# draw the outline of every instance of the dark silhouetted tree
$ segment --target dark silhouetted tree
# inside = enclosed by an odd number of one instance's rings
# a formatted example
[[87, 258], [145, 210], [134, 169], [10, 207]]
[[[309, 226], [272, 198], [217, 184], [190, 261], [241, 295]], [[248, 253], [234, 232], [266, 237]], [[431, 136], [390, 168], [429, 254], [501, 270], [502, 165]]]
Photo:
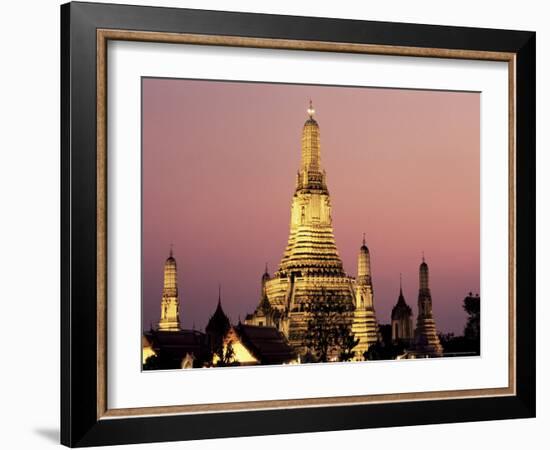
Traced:
[[355, 357], [355, 353], [354, 349], [357, 345], [359, 343], [359, 339], [356, 339], [354, 335], [350, 331], [349, 327], [345, 325], [342, 325], [340, 331], [340, 353], [339, 357], [340, 361], [350, 361]]
[[353, 342], [353, 336], [349, 324], [346, 323], [344, 316], [350, 311], [350, 307], [342, 300], [336, 297], [327, 296], [324, 291], [321, 298], [304, 305], [304, 310], [310, 314], [307, 324], [307, 328], [304, 339], [307, 347], [315, 357], [318, 362], [327, 362], [331, 354], [335, 353], [341, 357], [343, 352], [345, 357], [348, 358], [356, 344], [352, 346]]
[[456, 336], [452, 333], [444, 334], [440, 332], [439, 337], [445, 353], [449, 354], [456, 353], [457, 355], [464, 354], [480, 354], [480, 299], [479, 295], [474, 295], [471, 293], [463, 300], [463, 308], [468, 315], [468, 319], [464, 328], [464, 336]]
[[406, 348], [406, 344], [402, 341], [394, 342], [392, 341], [391, 326], [390, 324], [379, 324], [379, 335], [381, 339], [377, 342], [370, 345], [367, 351], [363, 354], [364, 360], [387, 360], [396, 359], [396, 357], [403, 354]]
[[143, 366], [143, 370], [158, 370], [181, 369], [181, 360], [179, 360], [171, 354], [166, 352], [161, 352], [158, 353], [147, 358]]
[[217, 353], [218, 357], [217, 367], [225, 367], [230, 366], [239, 365], [239, 363], [235, 361], [235, 354], [232, 343], [228, 342], [225, 346], [222, 345], [219, 349]]

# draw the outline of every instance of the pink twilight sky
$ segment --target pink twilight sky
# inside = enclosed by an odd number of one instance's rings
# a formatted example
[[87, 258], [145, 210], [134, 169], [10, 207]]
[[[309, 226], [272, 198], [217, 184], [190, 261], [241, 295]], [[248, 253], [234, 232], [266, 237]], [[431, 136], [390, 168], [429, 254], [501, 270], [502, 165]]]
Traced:
[[163, 269], [172, 242], [177, 263], [182, 327], [203, 329], [216, 306], [221, 283], [223, 308], [233, 322], [253, 311], [259, 301], [261, 276], [267, 261], [271, 275], [277, 268], [288, 240], [291, 200], [300, 159], [300, 139], [309, 99], [312, 98], [321, 134], [321, 156], [332, 201], [332, 213], [336, 242], [347, 273], [355, 277], [357, 255], [364, 231], [371, 256], [376, 312], [379, 323], [388, 323], [399, 293], [399, 273], [403, 274], [403, 292], [417, 319], [418, 268], [423, 250], [430, 269], [433, 310], [439, 331], [462, 333], [466, 318], [461, 305], [468, 292], [480, 292], [480, 94], [407, 90], [160, 79], [143, 79], [143, 327], [159, 322]]

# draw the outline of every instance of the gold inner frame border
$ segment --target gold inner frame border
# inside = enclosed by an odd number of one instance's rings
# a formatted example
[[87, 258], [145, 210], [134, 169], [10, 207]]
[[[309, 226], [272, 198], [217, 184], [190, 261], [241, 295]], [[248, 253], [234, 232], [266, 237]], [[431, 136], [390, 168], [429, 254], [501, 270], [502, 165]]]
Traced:
[[[516, 53], [503, 52], [365, 44], [226, 36], [105, 29], [98, 29], [96, 33], [97, 41], [96, 53], [97, 169], [97, 275], [97, 419], [114, 419], [123, 417], [226, 412], [335, 406], [413, 401], [441, 400], [482, 397], [513, 396], [516, 392], [516, 238], [515, 230], [516, 216], [516, 168], [515, 164], [516, 146], [515, 142], [516, 118]], [[496, 61], [507, 62], [509, 78], [508, 90], [509, 104], [508, 119], [509, 152], [509, 178], [508, 189], [509, 219], [508, 223], [509, 269], [509, 298], [508, 387], [497, 388], [403, 393], [256, 401], [186, 405], [109, 409], [107, 401], [107, 249], [107, 44], [109, 40], [222, 46], [275, 49], [389, 55], [394, 56], [429, 57]]]

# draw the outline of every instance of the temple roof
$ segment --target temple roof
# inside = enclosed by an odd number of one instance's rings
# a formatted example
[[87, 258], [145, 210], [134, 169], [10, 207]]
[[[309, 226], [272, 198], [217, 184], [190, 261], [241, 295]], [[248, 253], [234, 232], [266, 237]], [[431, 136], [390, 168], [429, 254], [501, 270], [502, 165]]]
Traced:
[[282, 333], [273, 327], [258, 326], [239, 324], [234, 329], [240, 341], [253, 355], [262, 365], [277, 364], [282, 364], [294, 360], [297, 356]]
[[142, 348], [145, 348], [151, 346], [151, 342], [149, 338], [150, 336], [150, 334], [145, 334], [143, 335], [142, 336]]
[[221, 305], [221, 299], [219, 299], [217, 307], [214, 313], [209, 320], [205, 330], [208, 332], [219, 332], [223, 335], [230, 327], [230, 321], [223, 309]]
[[152, 330], [144, 333], [143, 338], [142, 345], [148, 343], [155, 352], [164, 352], [169, 353], [174, 356], [183, 357], [188, 353], [199, 355], [203, 353], [205, 348], [205, 334], [195, 330], [165, 331], [156, 331]]
[[406, 302], [403, 294], [401, 286], [400, 291], [397, 303], [392, 309], [391, 316], [392, 320], [399, 319], [403, 317], [412, 316], [412, 311], [410, 307]]

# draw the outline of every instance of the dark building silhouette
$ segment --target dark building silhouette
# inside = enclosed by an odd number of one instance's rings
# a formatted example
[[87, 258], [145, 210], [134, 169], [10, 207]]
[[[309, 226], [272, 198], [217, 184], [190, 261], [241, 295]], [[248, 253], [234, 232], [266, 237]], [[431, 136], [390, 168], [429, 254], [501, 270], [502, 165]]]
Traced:
[[221, 289], [220, 287], [217, 307], [213, 315], [211, 316], [205, 329], [208, 340], [209, 349], [213, 352], [215, 352], [223, 346], [223, 340], [226, 334], [229, 330], [231, 326], [229, 319], [223, 310], [221, 303]]
[[144, 369], [176, 369], [196, 367], [202, 367], [204, 363], [209, 359], [209, 355], [206, 335], [200, 331], [192, 330], [169, 331], [157, 330], [152, 330], [145, 332], [143, 346], [155, 355], [148, 354], [152, 359], [146, 359], [144, 362]]
[[406, 302], [403, 293], [401, 279], [400, 280], [400, 288], [398, 300], [396, 304], [393, 308], [391, 314], [392, 338], [392, 342], [396, 343], [400, 342], [408, 346], [414, 341], [414, 333], [412, 319], [412, 311], [410, 307]]

